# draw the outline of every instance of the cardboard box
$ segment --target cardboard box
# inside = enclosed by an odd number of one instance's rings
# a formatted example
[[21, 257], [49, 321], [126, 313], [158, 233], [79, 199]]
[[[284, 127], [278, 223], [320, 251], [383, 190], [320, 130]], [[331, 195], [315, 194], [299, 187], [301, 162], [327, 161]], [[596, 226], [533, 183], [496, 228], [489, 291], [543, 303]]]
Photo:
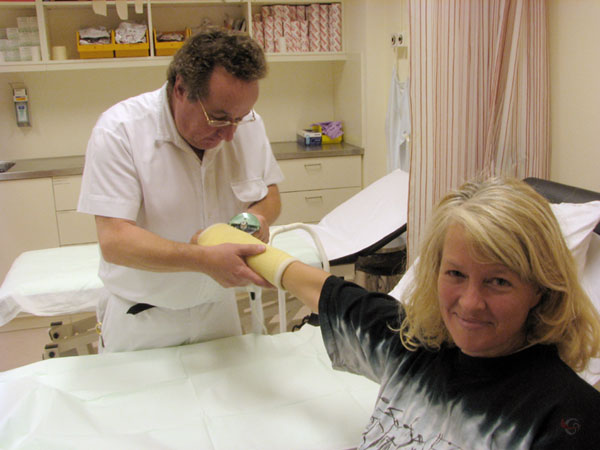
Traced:
[[309, 130], [299, 130], [297, 133], [297, 142], [302, 145], [309, 146], [320, 146], [322, 143], [322, 136], [321, 132], [319, 132], [308, 129]]

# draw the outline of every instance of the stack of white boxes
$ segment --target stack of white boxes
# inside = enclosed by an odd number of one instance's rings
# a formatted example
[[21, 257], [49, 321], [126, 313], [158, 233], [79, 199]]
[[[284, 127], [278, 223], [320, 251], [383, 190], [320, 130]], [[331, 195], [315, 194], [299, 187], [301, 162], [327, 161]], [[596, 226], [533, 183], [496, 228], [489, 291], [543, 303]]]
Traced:
[[17, 27], [0, 28], [0, 62], [40, 61], [40, 40], [37, 19], [34, 15], [33, 17], [17, 17]]
[[253, 17], [253, 36], [264, 49], [268, 53], [323, 52], [342, 52], [342, 12], [341, 3], [314, 4], [294, 5], [281, 4], [261, 6], [260, 11], [255, 13]]

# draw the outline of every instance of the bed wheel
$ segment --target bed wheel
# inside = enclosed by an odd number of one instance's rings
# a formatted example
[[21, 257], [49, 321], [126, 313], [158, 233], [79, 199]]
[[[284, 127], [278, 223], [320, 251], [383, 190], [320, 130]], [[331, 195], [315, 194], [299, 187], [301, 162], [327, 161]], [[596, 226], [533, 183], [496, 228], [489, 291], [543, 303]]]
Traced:
[[48, 359], [54, 358], [58, 356], [58, 345], [56, 344], [46, 344], [44, 348], [44, 352], [42, 356], [43, 360]]

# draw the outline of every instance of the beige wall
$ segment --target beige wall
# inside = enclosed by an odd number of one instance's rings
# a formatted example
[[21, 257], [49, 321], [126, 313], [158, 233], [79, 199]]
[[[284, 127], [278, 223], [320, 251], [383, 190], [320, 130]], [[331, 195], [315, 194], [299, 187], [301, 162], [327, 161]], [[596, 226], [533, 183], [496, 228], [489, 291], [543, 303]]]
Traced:
[[309, 126], [312, 122], [329, 121], [334, 120], [333, 95], [333, 77], [335, 62], [287, 62], [285, 63], [270, 63], [269, 68], [269, 73], [266, 80], [261, 81], [260, 96], [255, 108], [263, 117], [269, 138], [273, 142], [292, 141], [296, 140], [296, 131]]
[[363, 185], [368, 185], [387, 173], [387, 151], [385, 131], [385, 124], [393, 66], [397, 64], [400, 79], [406, 79], [408, 72], [407, 52], [403, 50], [399, 52], [393, 49], [390, 42], [391, 34], [395, 32], [408, 32], [407, 0], [390, 0], [362, 1], [354, 0], [346, 3], [361, 3], [362, 10], [356, 16], [351, 30], [361, 30], [353, 38], [353, 45], [363, 53], [364, 91], [364, 134], [363, 139], [365, 150], [363, 173]]
[[600, 191], [600, 178], [598, 168], [600, 160], [600, 32], [600, 0], [549, 0], [548, 5], [549, 52], [550, 66], [551, 143], [552, 146], [551, 175], [552, 180], [593, 190]]
[[[159, 88], [164, 83], [166, 67], [34, 72], [0, 75], [0, 159], [4, 160], [83, 155], [91, 130], [99, 115], [106, 109], [118, 101], [143, 92]], [[265, 119], [269, 137], [273, 142], [295, 140], [295, 130], [309, 125], [313, 121], [333, 120], [333, 62], [314, 62], [310, 63], [275, 63], [270, 65], [269, 76], [261, 82], [261, 96], [255, 108]], [[19, 128], [16, 124], [10, 83], [24, 82], [28, 90], [32, 127]]]
[[[348, 131], [351, 142], [365, 147], [363, 183], [367, 185], [386, 173], [385, 121], [393, 65], [397, 63], [402, 80], [408, 75], [408, 60], [405, 53], [394, 52], [389, 43], [391, 32], [408, 31], [407, 0], [346, 0], [346, 6], [354, 11], [345, 21], [346, 44], [353, 55], [348, 62], [271, 63], [269, 78], [263, 81], [257, 109], [265, 119], [268, 134], [273, 141], [294, 140], [295, 130], [313, 121], [352, 118], [353, 129]], [[93, 124], [102, 111], [117, 101], [132, 95], [159, 87], [164, 79], [165, 66], [144, 68], [65, 71], [59, 72], [0, 74], [0, 159], [15, 159], [84, 154], [86, 142]], [[551, 95], [551, 140], [552, 150], [551, 179], [600, 191], [600, 179], [597, 175], [598, 141], [596, 129], [600, 119], [600, 44], [600, 0], [550, 0], [548, 4], [549, 20], [549, 44]], [[336, 93], [337, 73], [351, 63], [353, 71], [363, 71], [363, 84], [356, 89], [364, 108], [362, 112], [335, 111], [332, 100]], [[15, 122], [9, 82], [24, 81], [29, 90], [33, 128], [17, 128]], [[345, 102], [338, 102], [344, 110]]]
[[[83, 155], [92, 128], [100, 113], [119, 100], [159, 87], [164, 80], [164, 68], [151, 67], [147, 69], [136, 68], [113, 70], [88, 70], [0, 74], [0, 159], [24, 159], [60, 156]], [[32, 127], [19, 128], [16, 124], [10, 82], [24, 82], [28, 90]]]
[[[597, 167], [600, 160], [600, 138], [597, 130], [600, 123], [600, 10], [600, 0], [548, 0], [548, 36], [550, 75], [551, 135], [551, 180], [600, 191], [600, 178]], [[386, 170], [386, 150], [384, 127], [392, 68], [395, 60], [398, 65], [400, 77], [404, 79], [408, 73], [408, 59], [404, 53], [394, 54], [388, 44], [390, 33], [402, 30], [408, 31], [408, 9], [406, 0], [371, 0], [363, 13], [365, 66], [365, 134], [364, 185], [368, 184], [384, 174]]]

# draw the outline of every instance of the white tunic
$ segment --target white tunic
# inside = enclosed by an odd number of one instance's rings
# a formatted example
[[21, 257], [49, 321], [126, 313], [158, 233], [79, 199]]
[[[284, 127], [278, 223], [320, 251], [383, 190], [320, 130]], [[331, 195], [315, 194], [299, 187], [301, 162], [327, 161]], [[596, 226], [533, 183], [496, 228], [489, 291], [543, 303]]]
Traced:
[[[128, 99], [115, 105], [102, 114], [93, 130], [88, 144], [78, 211], [89, 214], [133, 220], [141, 227], [170, 240], [188, 242], [196, 231], [218, 222], [225, 222], [267, 195], [267, 185], [281, 183], [283, 175], [273, 156], [262, 119], [256, 114], [257, 121], [238, 126], [233, 140], [206, 151], [202, 162], [178, 133], [168, 105], [165, 83], [161, 89]], [[99, 274], [107, 289], [113, 294], [128, 300], [176, 309], [217, 301], [228, 294], [209, 275], [193, 272], [165, 273], [149, 272], [108, 263], [102, 259]]]

